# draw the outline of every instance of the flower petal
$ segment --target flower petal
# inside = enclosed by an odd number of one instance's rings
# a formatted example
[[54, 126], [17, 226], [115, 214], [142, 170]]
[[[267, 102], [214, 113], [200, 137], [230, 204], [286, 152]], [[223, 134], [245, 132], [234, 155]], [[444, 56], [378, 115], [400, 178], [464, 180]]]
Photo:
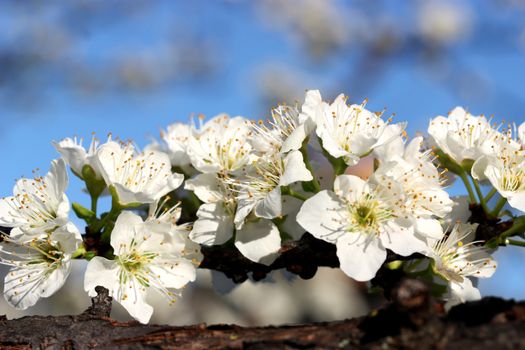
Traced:
[[336, 244], [337, 248], [337, 254], [340, 263], [340, 267], [343, 272], [357, 281], [369, 281], [374, 277], [386, 258], [386, 251], [378, 239], [371, 239], [364, 234], [354, 233], [347, 233], [339, 238]]
[[240, 252], [247, 258], [253, 261], [266, 265], [270, 265], [278, 256], [278, 252], [281, 247], [281, 242], [280, 233], [277, 227], [269, 220], [259, 220], [255, 222], [251, 221], [246, 222], [242, 229], [236, 232], [235, 245]]
[[195, 242], [206, 245], [219, 245], [224, 243], [232, 237], [234, 228], [233, 217], [226, 209], [224, 202], [215, 202], [217, 203], [202, 204], [197, 212], [198, 219], [194, 223], [193, 228], [190, 234], [190, 238]]
[[338, 237], [346, 233], [346, 227], [343, 221], [347, 214], [343, 204], [339, 198], [331, 191], [324, 190], [318, 193], [304, 202], [297, 216], [297, 222], [308, 232], [317, 238], [333, 243], [337, 241]]
[[84, 289], [91, 298], [97, 295], [95, 288], [97, 286], [101, 286], [106, 288], [110, 291], [110, 295], [113, 295], [115, 291], [119, 289], [119, 271], [120, 269], [116, 261], [110, 260], [97, 256], [90, 260], [86, 269], [84, 280]]
[[298, 151], [291, 151], [284, 159], [284, 172], [279, 181], [280, 186], [286, 186], [298, 181], [310, 181], [313, 179], [312, 175], [308, 169], [306, 168], [302, 154]]

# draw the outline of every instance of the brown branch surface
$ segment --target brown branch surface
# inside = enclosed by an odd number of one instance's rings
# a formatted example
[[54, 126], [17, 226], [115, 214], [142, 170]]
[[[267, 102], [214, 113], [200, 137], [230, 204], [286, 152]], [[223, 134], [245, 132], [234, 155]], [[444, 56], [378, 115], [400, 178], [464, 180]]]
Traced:
[[264, 327], [246, 328], [230, 325], [171, 327], [159, 325], [142, 325], [136, 322], [120, 323], [108, 317], [111, 300], [104, 288], [98, 287], [99, 296], [93, 299], [93, 306], [80, 315], [51, 317], [35, 316], [14, 320], [0, 319], [0, 349], [211, 349], [433, 349], [525, 349], [525, 339], [522, 335], [525, 324], [525, 302], [506, 301], [498, 298], [489, 298], [455, 307], [448, 315], [444, 315], [441, 307], [428, 296], [428, 291], [420, 281], [404, 280], [393, 292], [394, 302], [383, 309], [368, 316], [346, 321], [275, 327]]

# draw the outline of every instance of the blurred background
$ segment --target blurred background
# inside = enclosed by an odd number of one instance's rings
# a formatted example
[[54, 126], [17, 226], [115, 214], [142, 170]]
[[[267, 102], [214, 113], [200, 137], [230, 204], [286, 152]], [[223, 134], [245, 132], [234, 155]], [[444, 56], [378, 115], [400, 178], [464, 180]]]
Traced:
[[[447, 112], [459, 104], [475, 114], [495, 115], [495, 121], [524, 122], [525, 111], [525, 0], [449, 1], [398, 0], [368, 1], [307, 0], [125, 1], [74, 1], [2, 0], [0, 4], [0, 146], [1, 152], [0, 195], [10, 195], [15, 179], [39, 167], [44, 175], [56, 154], [49, 141], [75, 135], [89, 140], [93, 131], [100, 139], [110, 132], [124, 139], [132, 139], [140, 146], [145, 146], [170, 123], [189, 120], [192, 115], [201, 113], [210, 117], [222, 112], [256, 119], [268, 117], [270, 108], [278, 102], [302, 101], [305, 89], [319, 89], [327, 100], [344, 91], [354, 103], [369, 97], [368, 108], [394, 114], [394, 121], [409, 121], [407, 132], [412, 136], [425, 131], [430, 118]], [[292, 280], [278, 272], [273, 275], [274, 283], [245, 283], [228, 292], [230, 285], [218, 276], [212, 277], [223, 294], [214, 289], [210, 272], [202, 270], [200, 282], [188, 288], [183, 297], [172, 309], [165, 308], [160, 300], [155, 322], [179, 324], [232, 322], [245, 325], [341, 319], [364, 314], [374, 305], [373, 299], [364, 299], [357, 286], [338, 270], [323, 269], [310, 281]], [[482, 294], [525, 299], [524, 248], [506, 248], [496, 254], [499, 266], [494, 278], [479, 281]], [[78, 313], [90, 303], [82, 288], [83, 262], [75, 262], [75, 272], [58, 295], [41, 302], [28, 313]], [[89, 199], [80, 192], [80, 182], [72, 178], [68, 195], [72, 200], [87, 204]], [[0, 314], [17, 317], [23, 314], [11, 308], [0, 298]], [[125, 314], [118, 306], [115, 316], [125, 319]], [[453, 187], [450, 192], [457, 194], [461, 187]]]

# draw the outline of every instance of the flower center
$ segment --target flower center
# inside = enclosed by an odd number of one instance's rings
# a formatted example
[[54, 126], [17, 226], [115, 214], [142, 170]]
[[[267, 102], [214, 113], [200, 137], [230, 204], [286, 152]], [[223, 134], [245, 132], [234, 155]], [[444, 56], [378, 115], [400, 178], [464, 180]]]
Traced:
[[368, 226], [372, 225], [375, 221], [375, 216], [372, 208], [361, 205], [355, 211], [354, 217], [357, 222], [360, 226]]
[[357, 231], [376, 235], [380, 234], [380, 227], [382, 223], [390, 219], [394, 216], [392, 212], [386, 204], [376, 199], [368, 193], [360, 202], [348, 203], [349, 220], [348, 224], [347, 231], [352, 232]]

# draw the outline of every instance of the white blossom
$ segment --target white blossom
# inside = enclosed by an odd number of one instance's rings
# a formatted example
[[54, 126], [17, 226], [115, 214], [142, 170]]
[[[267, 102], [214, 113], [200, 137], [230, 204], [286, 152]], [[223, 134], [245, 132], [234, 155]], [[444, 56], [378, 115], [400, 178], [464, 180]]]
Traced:
[[114, 249], [115, 259], [111, 260], [101, 257], [94, 257], [89, 263], [85, 274], [84, 289], [92, 296], [96, 296], [95, 287], [99, 285], [108, 288], [112, 296], [118, 302], [136, 319], [142, 323], [147, 323], [153, 312], [153, 307], [146, 302], [146, 295], [150, 289], [155, 289], [167, 298], [171, 305], [174, 301], [177, 294], [176, 290], [183, 288], [188, 282], [195, 280], [196, 272], [196, 266], [202, 259], [198, 248], [183, 236], [174, 232], [172, 224], [168, 223], [171, 213], [164, 217], [154, 216], [144, 222], [138, 215], [128, 211], [121, 213], [116, 222], [111, 237], [111, 245]]
[[70, 167], [74, 174], [83, 179], [82, 171], [85, 165], [89, 165], [93, 170], [98, 178], [102, 178], [98, 163], [96, 161], [96, 152], [100, 144], [98, 139], [93, 137], [90, 145], [87, 151], [82, 145], [82, 139], [75, 138], [66, 138], [59, 142], [53, 141], [52, 143], [55, 148]]
[[121, 204], [140, 203], [153, 203], [168, 193], [180, 186], [183, 181], [184, 176], [180, 174], [171, 172], [171, 163], [168, 155], [159, 151], [148, 151], [144, 153], [137, 153], [135, 148], [131, 143], [123, 144], [111, 141], [99, 147], [96, 154], [96, 158], [105, 181], [108, 186], [113, 186], [117, 193]]
[[266, 157], [261, 157], [252, 164], [253, 172], [249, 172], [244, 179], [236, 180], [232, 182], [237, 192], [236, 197], [238, 204], [235, 220], [236, 225], [240, 230], [246, 217], [253, 211], [255, 215], [260, 218], [272, 219], [282, 215], [282, 187], [288, 186], [296, 182], [313, 180], [313, 178], [310, 172], [306, 167], [301, 152], [297, 151], [292, 151], [283, 157], [279, 154], [272, 154]]
[[184, 167], [190, 164], [190, 159], [187, 153], [188, 144], [192, 130], [190, 124], [180, 123], [175, 123], [168, 126], [166, 131], [161, 131], [161, 137], [166, 146], [166, 151], [170, 157], [172, 166]]
[[341, 93], [332, 104], [323, 102], [321, 108], [316, 110], [315, 120], [317, 125], [316, 132], [321, 139], [323, 148], [334, 158], [343, 158], [346, 164], [350, 166], [358, 163], [359, 159], [371, 153], [374, 149], [387, 144], [398, 138], [403, 131], [403, 127], [399, 125], [390, 125], [382, 119], [380, 115], [371, 112], [365, 109], [365, 103], [358, 105], [347, 105], [345, 96]]
[[252, 123], [248, 120], [242, 117], [235, 117], [231, 118], [224, 114], [215, 117], [206, 123], [197, 131], [191, 133], [187, 148], [187, 153], [193, 166], [199, 171], [203, 173], [233, 173], [241, 171], [252, 159], [252, 147], [249, 141], [252, 132]]
[[397, 210], [399, 216], [412, 222], [415, 232], [429, 237], [440, 238], [442, 234], [440, 219], [445, 217], [452, 209], [453, 203], [448, 194], [442, 186], [443, 180], [438, 170], [432, 161], [432, 157], [429, 151], [421, 152], [420, 149], [423, 141], [422, 137], [416, 137], [406, 145], [402, 154], [383, 161], [370, 178], [370, 182], [378, 188], [388, 187], [393, 183], [400, 187], [400, 192], [404, 199]]
[[78, 230], [73, 224], [69, 223], [58, 228], [46, 237], [29, 239], [26, 235], [15, 238], [5, 236], [4, 241], [0, 243], [0, 263], [11, 267], [5, 278], [4, 296], [8, 303], [17, 309], [26, 309], [35, 304], [39, 299], [51, 296], [63, 286], [71, 270], [71, 255], [82, 245], [82, 239]]
[[280, 105], [271, 110], [272, 119], [267, 121], [267, 125], [261, 120], [258, 124], [254, 124], [255, 131], [252, 142], [257, 150], [261, 152], [277, 152], [286, 153], [293, 150], [299, 150], [305, 140], [315, 128], [315, 123], [310, 115], [315, 113], [316, 96], [319, 94], [314, 91], [308, 91], [301, 111], [295, 106]]
[[476, 300], [481, 298], [480, 292], [472, 283], [469, 277], [482, 278], [487, 278], [492, 276], [495, 271], [497, 264], [488, 253], [488, 249], [481, 244], [484, 242], [473, 241], [475, 232], [477, 225], [463, 224], [458, 223], [454, 226], [449, 234], [440, 240], [429, 240], [429, 249], [425, 254], [433, 260], [432, 266], [435, 273], [437, 274], [448, 283], [448, 292], [446, 297], [447, 301], [446, 307], [449, 308], [456, 304], [465, 302], [471, 300]]
[[7, 197], [0, 199], [0, 225], [6, 227], [12, 227], [11, 236], [15, 237], [24, 234], [31, 235], [35, 237], [44, 236], [56, 228], [65, 225], [68, 221], [69, 209], [69, 201], [67, 197], [64, 193], [68, 185], [68, 177], [64, 160], [60, 159], [52, 161], [50, 170], [44, 177], [38, 176], [33, 179], [22, 178], [17, 181], [13, 190], [13, 196]]
[[335, 244], [341, 268], [347, 275], [359, 281], [366, 281], [372, 279], [386, 258], [386, 248], [390, 249], [396, 253], [406, 256], [421, 251], [425, 248], [424, 240], [414, 234], [410, 220], [405, 220], [405, 213], [398, 210], [404, 205], [403, 189], [397, 182], [390, 182], [379, 188], [353, 175], [341, 175], [336, 178], [334, 185], [334, 191], [324, 190], [305, 201], [297, 216], [297, 222], [308, 232], [318, 238]]
[[453, 160], [459, 164], [466, 160], [475, 161], [483, 155], [490, 154], [495, 151], [495, 147], [503, 140], [504, 136], [492, 127], [490, 120], [482, 116], [474, 116], [461, 107], [457, 107], [449, 113], [447, 117], [439, 116], [431, 120], [428, 129], [432, 142]]
[[230, 185], [224, 181], [224, 175], [209, 173], [198, 175], [192, 179], [186, 181], [185, 185], [185, 189], [194, 191], [195, 195], [204, 203], [199, 208], [196, 214], [198, 218], [194, 223], [190, 236], [192, 240], [198, 243], [206, 245], [215, 245], [222, 244], [229, 240], [233, 235], [234, 231], [234, 220], [237, 203], [233, 192]]
[[490, 155], [483, 156], [475, 162], [472, 168], [472, 174], [475, 179], [487, 179], [490, 183], [498, 192], [502, 197], [507, 198], [509, 205], [525, 213], [525, 149], [516, 149], [516, 147], [506, 147]]

